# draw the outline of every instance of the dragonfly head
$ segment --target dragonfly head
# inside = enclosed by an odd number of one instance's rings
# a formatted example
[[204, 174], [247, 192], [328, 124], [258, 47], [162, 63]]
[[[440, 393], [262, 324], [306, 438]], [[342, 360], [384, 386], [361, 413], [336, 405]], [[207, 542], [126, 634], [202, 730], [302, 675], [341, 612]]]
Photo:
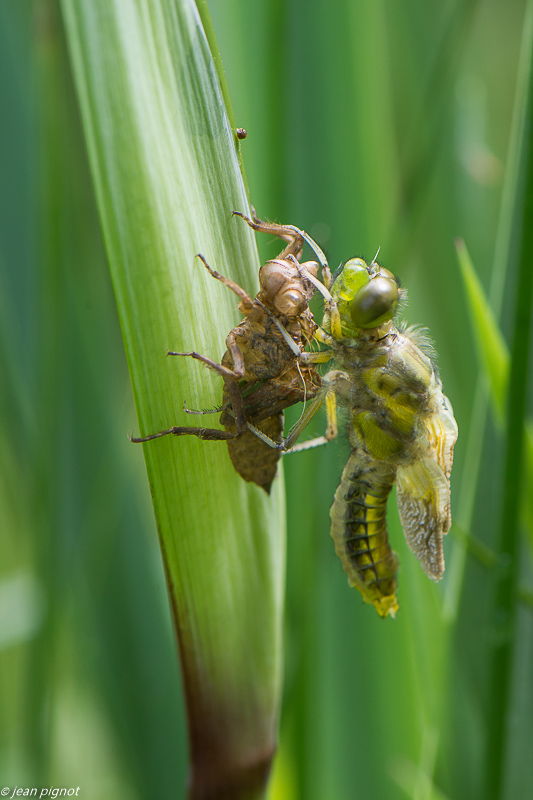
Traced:
[[374, 329], [392, 320], [398, 303], [399, 295], [398, 285], [394, 276], [391, 272], [374, 262], [370, 265], [360, 258], [353, 258], [346, 262], [333, 284], [331, 292], [338, 305], [342, 324], [347, 336], [357, 335], [357, 329]]

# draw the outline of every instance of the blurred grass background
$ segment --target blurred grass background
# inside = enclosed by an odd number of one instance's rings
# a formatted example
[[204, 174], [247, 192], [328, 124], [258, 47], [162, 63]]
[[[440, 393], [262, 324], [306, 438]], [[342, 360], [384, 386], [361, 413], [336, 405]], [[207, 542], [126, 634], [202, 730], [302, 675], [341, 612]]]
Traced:
[[[346, 442], [285, 458], [288, 528], [285, 682], [280, 749], [270, 793], [271, 800], [474, 800], [485, 798], [485, 739], [492, 715], [490, 660], [498, 630], [492, 615], [495, 570], [465, 552], [465, 532], [496, 548], [502, 495], [503, 437], [495, 418], [488, 414], [478, 457], [470, 437], [483, 419], [483, 396], [477, 385], [480, 371], [453, 239], [463, 236], [484, 289], [502, 309], [501, 327], [508, 342], [513, 329], [514, 263], [517, 246], [502, 227], [504, 179], [514, 154], [509, 150], [527, 3], [462, 0], [436, 6], [418, 0], [307, 2], [213, 0], [209, 3], [237, 123], [249, 132], [242, 146], [251, 198], [260, 216], [304, 227], [325, 248], [332, 267], [354, 254], [371, 259], [380, 246], [380, 262], [398, 274], [410, 294], [405, 319], [429, 327], [439, 355], [440, 372], [461, 430], [452, 478], [452, 509], [459, 530], [446, 541], [447, 572], [441, 585], [430, 585], [406, 546], [392, 505], [390, 532], [401, 562], [398, 618], [384, 622], [349, 589], [329, 536], [329, 507], [348, 452]], [[0, 589], [0, 701], [2, 712], [0, 770], [4, 785], [81, 785], [87, 798], [164, 798], [184, 795], [186, 745], [176, 657], [142, 454], [124, 436], [137, 422], [98, 225], [74, 93], [55, 3], [8, 0], [0, 6], [0, 206], [0, 355], [3, 378], [0, 396], [0, 544], [3, 556]], [[533, 795], [532, 611], [523, 604], [516, 623], [505, 795], [511, 799]], [[257, 239], [263, 259], [278, 254], [280, 242]], [[520, 579], [531, 587], [530, 561], [523, 542]]]

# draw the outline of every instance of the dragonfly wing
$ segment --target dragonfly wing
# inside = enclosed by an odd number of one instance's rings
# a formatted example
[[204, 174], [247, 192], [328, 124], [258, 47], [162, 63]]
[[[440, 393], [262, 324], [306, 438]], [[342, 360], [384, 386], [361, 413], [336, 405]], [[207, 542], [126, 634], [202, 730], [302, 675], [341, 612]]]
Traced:
[[448, 398], [440, 392], [440, 400], [438, 412], [431, 415], [425, 422], [425, 426], [430, 449], [449, 482], [453, 459], [453, 449], [458, 436], [458, 429], [451, 404]]
[[442, 543], [443, 535], [448, 531], [450, 520], [450, 496], [448, 480], [437, 462], [429, 455], [417, 459], [407, 466], [399, 467], [397, 474], [397, 504], [405, 536], [410, 549], [414, 552], [426, 574], [435, 581], [440, 580], [444, 570], [444, 563]]
[[444, 571], [444, 561], [442, 549], [442, 539], [451, 526], [450, 497], [450, 476], [453, 458], [453, 450], [458, 432], [451, 405], [446, 397], [439, 392], [438, 410], [424, 420], [426, 439], [425, 453], [406, 466], [399, 467], [397, 475], [397, 503], [405, 535], [410, 548], [415, 553], [427, 575], [434, 580], [440, 580]]

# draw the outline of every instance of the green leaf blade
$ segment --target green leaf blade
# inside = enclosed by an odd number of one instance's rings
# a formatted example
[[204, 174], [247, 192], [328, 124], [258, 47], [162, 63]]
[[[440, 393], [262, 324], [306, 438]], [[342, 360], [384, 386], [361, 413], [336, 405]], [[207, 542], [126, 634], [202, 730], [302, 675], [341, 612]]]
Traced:
[[[65, 2], [63, 6], [90, 158], [142, 434], [192, 422], [182, 410], [184, 400], [192, 408], [208, 408], [221, 402], [221, 381], [192, 359], [166, 358], [166, 349], [201, 352], [219, 361], [227, 332], [239, 321], [236, 297], [207, 273], [195, 255], [201, 251], [211, 265], [255, 293], [259, 263], [252, 233], [231, 212], [248, 208], [233, 132], [224, 108], [221, 90], [195, 6], [189, 2]], [[252, 775], [256, 793], [261, 791], [274, 747], [281, 680], [280, 660], [284, 562], [283, 492], [279, 480], [270, 499], [258, 487], [245, 485], [232, 469], [224, 443], [203, 442], [193, 437], [167, 437], [143, 445], [181, 652], [193, 761], [192, 797], [230, 782], [235, 798]]]
[[470, 315], [470, 321], [473, 329], [479, 361], [487, 377], [497, 419], [502, 423], [504, 411], [509, 372], [509, 352], [485, 293], [476, 273], [464, 241], [460, 240], [455, 243]]

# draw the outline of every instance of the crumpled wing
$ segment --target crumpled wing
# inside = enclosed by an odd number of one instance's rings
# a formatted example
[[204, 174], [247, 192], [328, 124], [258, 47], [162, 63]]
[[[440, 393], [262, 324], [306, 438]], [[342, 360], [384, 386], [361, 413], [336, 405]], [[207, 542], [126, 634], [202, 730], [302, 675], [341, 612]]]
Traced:
[[428, 440], [429, 449], [435, 459], [443, 471], [449, 482], [453, 460], [453, 449], [458, 436], [458, 429], [451, 404], [448, 398], [440, 392], [440, 397], [439, 410], [424, 421]]
[[397, 478], [397, 504], [405, 536], [409, 546], [416, 556], [427, 575], [435, 581], [441, 580], [444, 570], [442, 539], [451, 526], [450, 497], [450, 486], [449, 481], [453, 458], [453, 449], [458, 432], [451, 405], [445, 396], [441, 394], [442, 400], [439, 410], [424, 421], [427, 439], [427, 447], [426, 452], [414, 459], [409, 465], [398, 467]]

